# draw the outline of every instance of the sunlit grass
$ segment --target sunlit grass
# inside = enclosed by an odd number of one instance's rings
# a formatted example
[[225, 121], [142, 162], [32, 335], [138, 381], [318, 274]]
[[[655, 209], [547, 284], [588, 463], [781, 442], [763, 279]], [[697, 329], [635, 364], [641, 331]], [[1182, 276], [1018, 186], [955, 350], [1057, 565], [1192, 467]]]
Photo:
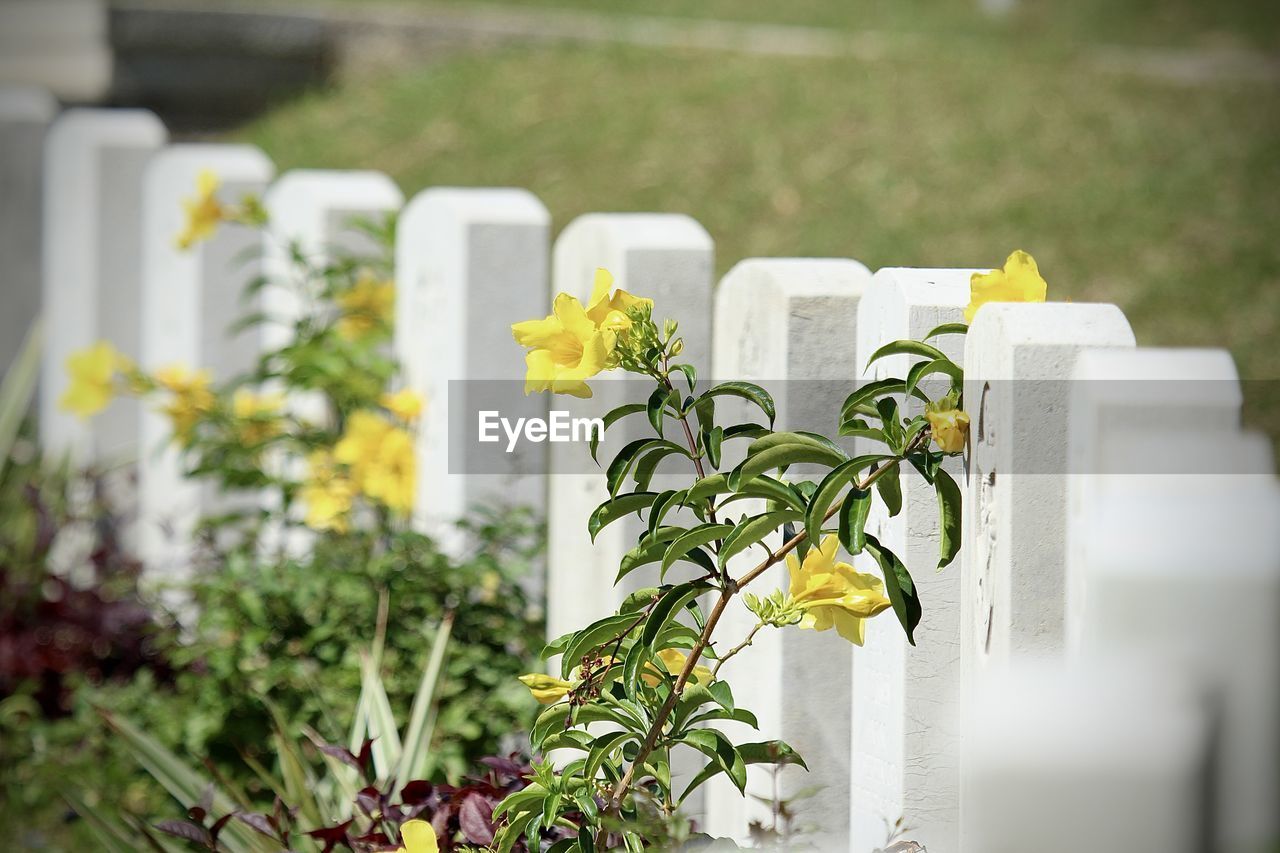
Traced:
[[[1143, 345], [1228, 345], [1247, 378], [1280, 378], [1280, 357], [1273, 342], [1280, 316], [1280, 122], [1275, 89], [1258, 83], [1191, 88], [1092, 71], [1078, 62], [1043, 59], [1024, 49], [945, 50], [910, 61], [797, 60], [619, 48], [523, 49], [461, 58], [385, 79], [307, 96], [243, 131], [282, 166], [371, 167], [387, 170], [409, 194], [429, 185], [517, 185], [534, 190], [552, 210], [557, 229], [587, 210], [685, 211], [704, 223], [716, 240], [720, 273], [744, 257], [778, 255], [854, 257], [871, 266], [991, 266], [1018, 246], [1035, 253], [1051, 286], [1051, 298], [1115, 301], [1127, 312]], [[1280, 416], [1274, 393], [1265, 407], [1254, 403], [1255, 422]]]

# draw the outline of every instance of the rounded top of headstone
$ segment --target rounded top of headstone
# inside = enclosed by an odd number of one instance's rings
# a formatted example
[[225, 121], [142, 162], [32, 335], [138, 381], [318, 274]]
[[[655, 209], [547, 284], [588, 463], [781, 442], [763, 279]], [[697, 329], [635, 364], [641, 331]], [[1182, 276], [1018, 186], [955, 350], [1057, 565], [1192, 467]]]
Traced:
[[389, 176], [377, 170], [349, 170], [293, 169], [282, 174], [265, 193], [264, 202], [269, 209], [280, 206], [316, 205], [354, 209], [398, 209], [405, 203], [403, 193]]
[[701, 224], [688, 215], [667, 213], [586, 213], [572, 220], [562, 231], [556, 241], [558, 249], [561, 245], [570, 245], [580, 241], [595, 245], [605, 244], [616, 250], [646, 249], [697, 250], [709, 251], [713, 249], [712, 237]]
[[159, 147], [168, 141], [168, 132], [162, 121], [151, 111], [144, 109], [115, 109], [84, 107], [76, 107], [64, 111], [54, 120], [49, 129], [46, 144], [50, 149], [91, 148], [106, 146]]
[[498, 187], [431, 187], [418, 192], [406, 205], [401, 215], [401, 228], [409, 227], [420, 217], [432, 218], [447, 213], [452, 219], [497, 224], [526, 224], [549, 225], [551, 217], [545, 205], [534, 193], [522, 188]]
[[1002, 341], [1007, 344], [1109, 346], [1135, 343], [1132, 330], [1123, 312], [1114, 304], [1053, 302], [1029, 303], [997, 303], [986, 303], [978, 309], [970, 326], [968, 336], [970, 342], [980, 338]]

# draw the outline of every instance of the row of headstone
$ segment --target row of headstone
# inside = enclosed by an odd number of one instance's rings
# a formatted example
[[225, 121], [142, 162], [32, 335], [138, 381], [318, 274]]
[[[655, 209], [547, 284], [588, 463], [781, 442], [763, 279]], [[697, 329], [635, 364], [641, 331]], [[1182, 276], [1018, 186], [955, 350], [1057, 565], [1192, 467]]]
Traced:
[[[868, 625], [866, 646], [856, 649], [832, 633], [769, 631], [721, 673], [761, 725], [743, 738], [781, 737], [810, 757], [812, 771], [750, 772], [748, 798], [718, 781], [691, 808], [710, 832], [748, 840], [751, 822], [770, 823], [774, 794], [788, 800], [795, 827], [825, 849], [874, 850], [896, 829], [933, 853], [1019, 850], [1246, 849], [1275, 835], [1280, 699], [1280, 546], [1275, 533], [1280, 500], [1266, 439], [1240, 430], [1241, 390], [1230, 358], [1223, 352], [1137, 349], [1127, 321], [1114, 305], [1052, 304], [985, 306], [967, 333], [934, 342], [966, 367], [965, 400], [972, 419], [969, 451], [947, 468], [964, 490], [963, 557], [936, 574], [937, 501], [924, 481], [907, 476], [900, 514], [873, 509], [869, 529], [914, 569], [926, 615], [912, 648], [887, 614]], [[610, 525], [591, 543], [584, 519], [605, 497], [601, 474], [583, 463], [580, 444], [525, 443], [516, 454], [474, 452], [476, 411], [506, 404], [534, 415], [585, 403], [518, 392], [524, 368], [508, 326], [546, 313], [556, 291], [586, 298], [596, 267], [608, 268], [623, 289], [654, 298], [660, 316], [679, 319], [688, 359], [710, 378], [760, 381], [779, 398], [779, 428], [833, 431], [838, 402], [853, 384], [904, 372], [905, 356], [865, 365], [880, 345], [962, 319], [972, 269], [868, 269], [848, 259], [756, 259], [738, 263], [715, 288], [712, 238], [688, 216], [592, 213], [569, 223], [552, 246], [548, 210], [529, 192], [507, 189], [429, 189], [408, 202], [398, 222], [394, 277], [398, 288], [394, 345], [403, 385], [424, 392], [428, 410], [419, 428], [416, 526], [441, 535], [476, 502], [504, 500], [545, 511], [548, 536], [546, 606], [551, 637], [612, 611], [627, 593], [655, 581], [641, 570], [613, 587], [615, 568], [641, 528], [634, 519]], [[287, 275], [289, 244], [320, 264], [334, 251], [370, 248], [349, 220], [401, 209], [401, 192], [380, 173], [303, 171], [282, 175], [255, 147], [231, 145], [166, 145], [164, 128], [146, 112], [70, 111], [55, 122], [44, 147], [44, 306], [51, 318], [42, 387], [41, 434], [47, 449], [99, 461], [129, 453], [138, 460], [141, 539], [152, 566], [174, 572], [195, 521], [219, 499], [184, 478], [163, 419], [128, 407], [86, 426], [57, 411], [66, 354], [105, 337], [150, 370], [177, 361], [225, 377], [245, 369], [303, 307], [283, 289], [257, 297], [274, 324], [230, 340], [225, 334], [255, 263], [269, 276]], [[183, 201], [205, 169], [220, 175], [227, 203], [247, 192], [263, 193], [272, 223], [264, 246], [250, 230], [232, 225], [187, 253], [175, 248]], [[721, 629], [735, 642], [754, 624], [746, 609], [731, 609]], [[781, 565], [759, 580], [760, 593], [787, 583]], [[596, 396], [609, 399], [611, 379], [601, 378]]]

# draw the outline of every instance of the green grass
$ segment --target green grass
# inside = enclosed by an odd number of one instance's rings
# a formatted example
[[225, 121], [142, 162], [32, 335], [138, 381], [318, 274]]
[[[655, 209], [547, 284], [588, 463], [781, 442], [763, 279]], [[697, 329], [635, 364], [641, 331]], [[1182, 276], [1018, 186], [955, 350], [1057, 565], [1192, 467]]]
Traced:
[[[1167, 44], [1216, 47], [1226, 44], [1274, 49], [1280, 46], [1280, 4], [1265, 0], [1019, 0], [1013, 13], [1000, 20], [981, 14], [980, 0], [733, 0], [457, 0], [428, 0], [428, 4], [507, 6], [523, 9], [573, 9], [605, 14], [661, 16], [824, 27], [848, 30], [876, 30], [976, 34], [1007, 34], [1019, 37], [1052, 38], [1063, 41], [1135, 44]], [[397, 2], [405, 6], [423, 5], [423, 0], [329, 0], [354, 4]]]
[[[1275, 89], [1254, 83], [1190, 88], [1092, 71], [1080, 64], [1039, 59], [1033, 49], [995, 46], [973, 51], [930, 52], [913, 61], [784, 60], [702, 53], [610, 48], [525, 49], [460, 58], [385, 79], [309, 95], [246, 128], [241, 135], [265, 148], [281, 167], [371, 167], [388, 171], [409, 194], [429, 185], [512, 185], [528, 187], [546, 201], [558, 227], [586, 211], [682, 211], [699, 219], [715, 238], [720, 273], [742, 258], [758, 256], [854, 257], [874, 268], [890, 265], [958, 267], [998, 265], [1012, 248], [1026, 248], [1038, 258], [1055, 299], [1116, 302], [1127, 312], [1141, 344], [1229, 346], [1246, 377], [1280, 379], [1275, 337], [1280, 310], [1280, 122]], [[1253, 419], [1276, 435], [1280, 404], [1260, 386], [1253, 388]]]

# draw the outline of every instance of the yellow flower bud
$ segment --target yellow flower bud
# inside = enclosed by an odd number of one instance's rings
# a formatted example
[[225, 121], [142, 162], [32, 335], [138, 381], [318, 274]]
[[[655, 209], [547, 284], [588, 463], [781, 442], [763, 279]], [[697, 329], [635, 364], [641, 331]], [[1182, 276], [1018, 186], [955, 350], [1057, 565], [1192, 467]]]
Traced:
[[526, 686], [537, 701], [542, 704], [552, 704], [564, 698], [574, 687], [574, 683], [550, 675], [535, 673], [530, 673], [518, 677], [518, 680]]
[[963, 451], [966, 445], [970, 421], [968, 414], [960, 409], [953, 408], [940, 411], [931, 411], [926, 407], [925, 417], [930, 424], [933, 438], [939, 449], [947, 453], [957, 453]]

